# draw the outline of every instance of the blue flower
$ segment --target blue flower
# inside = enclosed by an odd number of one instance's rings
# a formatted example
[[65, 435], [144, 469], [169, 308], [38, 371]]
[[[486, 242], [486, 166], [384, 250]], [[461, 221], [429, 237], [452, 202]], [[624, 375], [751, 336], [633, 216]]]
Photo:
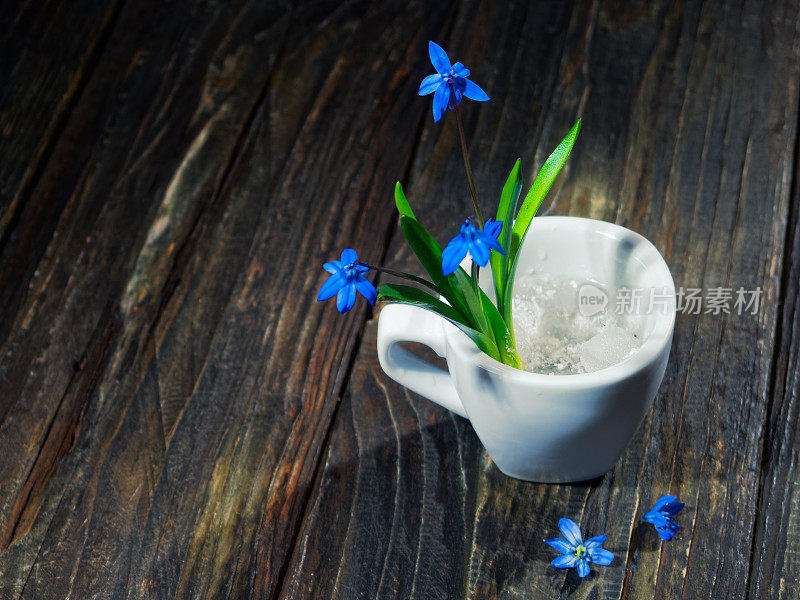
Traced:
[[673, 517], [679, 513], [684, 507], [684, 503], [678, 502], [676, 496], [672, 495], [665, 495], [658, 499], [652, 509], [644, 515], [644, 520], [654, 525], [657, 532], [663, 540], [670, 540], [680, 528], [680, 525], [674, 522]]
[[[502, 230], [503, 222], [501, 221], [496, 221], [490, 217], [484, 225], [484, 231], [489, 234], [492, 238], [497, 239], [500, 234]], [[502, 248], [500, 251], [502, 252]]]
[[428, 76], [420, 83], [419, 95], [423, 96], [434, 93], [433, 106], [433, 114], [435, 123], [439, 121], [447, 108], [455, 108], [456, 104], [460, 103], [462, 96], [478, 101], [486, 101], [490, 99], [486, 93], [475, 83], [466, 79], [471, 73], [461, 62], [452, 65], [445, 51], [431, 40], [429, 46], [429, 53], [431, 61], [437, 73]]
[[369, 272], [369, 268], [358, 263], [357, 253], [351, 249], [345, 249], [341, 255], [341, 260], [335, 260], [324, 264], [323, 268], [332, 274], [325, 282], [319, 292], [317, 300], [322, 302], [337, 294], [337, 309], [343, 314], [350, 310], [354, 305], [357, 291], [369, 301], [373, 306], [376, 302], [377, 294], [375, 287], [365, 278], [364, 274]]
[[611, 563], [614, 557], [611, 552], [600, 547], [608, 539], [605, 534], [588, 539], [584, 542], [578, 525], [573, 521], [567, 518], [561, 518], [558, 525], [561, 532], [565, 539], [557, 538], [543, 540], [562, 554], [552, 561], [552, 565], [558, 568], [566, 568], [577, 567], [578, 575], [583, 578], [588, 575], [590, 571], [589, 562], [601, 565], [607, 565]]
[[468, 218], [462, 225], [459, 234], [451, 240], [442, 252], [442, 267], [444, 276], [454, 272], [469, 251], [475, 263], [485, 268], [490, 258], [490, 250], [494, 249], [502, 254], [506, 254], [497, 239], [502, 229], [502, 222], [495, 221], [490, 218], [485, 224], [483, 230], [476, 228]]

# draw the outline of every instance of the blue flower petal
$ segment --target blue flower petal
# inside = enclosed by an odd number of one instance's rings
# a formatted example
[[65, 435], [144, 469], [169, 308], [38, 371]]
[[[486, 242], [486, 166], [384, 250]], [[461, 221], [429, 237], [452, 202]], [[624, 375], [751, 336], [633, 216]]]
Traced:
[[644, 520], [652, 524], [656, 527], [664, 526], [667, 524], [668, 520], [666, 516], [663, 513], [650, 511], [645, 515]]
[[565, 540], [561, 538], [554, 538], [552, 539], [544, 539], [543, 541], [549, 545], [554, 548], [562, 554], [569, 554], [573, 552], [574, 548]]
[[579, 559], [573, 554], [565, 554], [555, 558], [552, 562], [551, 561], [552, 566], [559, 568], [570, 568], [575, 566], [579, 564]]
[[468, 98], [477, 101], [488, 101], [490, 98], [478, 85], [473, 82], [469, 80], [465, 80], [466, 84], [465, 88], [463, 90], [463, 95]]
[[477, 229], [472, 223], [470, 218], [463, 222], [459, 229], [460, 235], [464, 236], [464, 240], [468, 240], [472, 238]]
[[577, 569], [578, 575], [582, 578], [586, 577], [590, 572], [590, 568], [586, 560], [582, 560], [577, 564]]
[[433, 100], [433, 112], [434, 122], [438, 122], [442, 117], [448, 105], [451, 94], [449, 86], [445, 85], [441, 85], [436, 89]]
[[605, 549], [601, 548], [592, 548], [588, 550], [589, 560], [596, 564], [603, 565], [607, 565], [611, 563], [614, 559], [614, 555], [609, 551]]
[[339, 272], [332, 275], [324, 282], [318, 294], [317, 301], [323, 301], [328, 300], [346, 285], [347, 279], [343, 272]]
[[462, 92], [458, 88], [454, 87], [452, 90], [452, 92], [448, 106], [449, 108], [453, 109], [456, 105], [460, 103], [462, 98]]
[[607, 539], [607, 535], [603, 534], [602, 535], [593, 537], [589, 539], [584, 542], [584, 546], [589, 549], [601, 546]]
[[560, 518], [558, 525], [559, 529], [564, 536], [566, 540], [574, 546], [578, 546], [582, 544], [582, 536], [578, 525], [570, 519], [566, 518]]
[[662, 511], [674, 516], [680, 512], [684, 508], [684, 503], [672, 501], [661, 509]]
[[429, 54], [432, 64], [439, 74], [446, 74], [451, 68], [451, 63], [445, 51], [438, 45], [434, 41], [429, 41]]
[[466, 78], [470, 75], [470, 71], [460, 62], [456, 62], [452, 67], [454, 75], [458, 76], [456, 77]]
[[658, 512], [665, 506], [670, 503], [675, 501], [677, 498], [673, 495], [664, 495], [657, 500], [654, 506], [651, 510], [651, 512], [654, 511]]
[[367, 299], [370, 304], [374, 306], [377, 298], [377, 293], [373, 284], [361, 275], [359, 275], [354, 284], [355, 289], [363, 296]]
[[342, 261], [336, 260], [335, 261], [331, 261], [323, 264], [323, 268], [330, 273], [335, 274], [341, 272], [343, 269]]
[[661, 525], [656, 525], [656, 530], [658, 534], [663, 540], [667, 541], [671, 540], [680, 528], [680, 525], [671, 521], [668, 521]]
[[459, 265], [466, 255], [469, 247], [460, 234], [451, 240], [442, 252], [442, 269], [444, 275], [448, 275], [454, 272], [458, 269]]
[[490, 253], [489, 247], [486, 243], [484, 237], [476, 237], [469, 245], [469, 250], [474, 262], [484, 268], [489, 263]]
[[339, 291], [337, 298], [337, 309], [343, 314], [349, 311], [354, 305], [356, 297], [356, 287], [352, 284], [348, 284]]
[[657, 528], [656, 530], [659, 536], [662, 540], [667, 541], [671, 540], [675, 533], [668, 530], [664, 530], [660, 529]]
[[670, 540], [681, 527], [673, 521], [672, 517], [680, 512], [684, 508], [684, 503], [678, 501], [674, 495], [665, 495], [658, 499], [652, 509], [644, 515], [644, 520], [654, 525], [659, 536], [664, 540]]
[[489, 248], [494, 250], [502, 254], [506, 254], [499, 242], [496, 238], [489, 235], [484, 231], [481, 231], [477, 237]]
[[484, 226], [484, 231], [493, 238], [497, 239], [500, 234], [502, 230], [503, 222], [501, 221], [496, 221], [490, 217], [486, 222]]
[[437, 73], [428, 76], [424, 78], [420, 85], [418, 93], [420, 96], [424, 96], [433, 93], [439, 86], [443, 84], [443, 80], [441, 75]]
[[358, 256], [354, 249], [344, 249], [341, 255], [341, 260], [344, 266], [349, 265], [358, 261]]
[[429, 41], [429, 53], [431, 61], [437, 73], [426, 77], [421, 83], [418, 92], [422, 96], [435, 92], [433, 108], [434, 121], [439, 122], [447, 108], [455, 108], [464, 97], [479, 101], [486, 101], [491, 98], [476, 84], [468, 80], [470, 72], [460, 61], [452, 65], [448, 56], [444, 49], [434, 42]]

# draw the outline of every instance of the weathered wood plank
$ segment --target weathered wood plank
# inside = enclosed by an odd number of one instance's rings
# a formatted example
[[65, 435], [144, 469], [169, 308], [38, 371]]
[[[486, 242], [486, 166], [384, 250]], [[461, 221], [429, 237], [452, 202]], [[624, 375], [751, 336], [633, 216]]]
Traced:
[[[14, 234], [14, 227], [26, 205], [36, 178], [49, 158], [54, 144], [95, 65], [117, 16], [121, 2], [116, 1], [103, 3], [79, 1], [57, 2], [30, 1], [22, 3], [4, 3], [0, 10], [0, 170], [0, 259], [6, 270], [21, 275], [34, 266], [46, 245], [59, 213], [58, 206], [49, 206], [49, 221], [42, 216], [38, 227], [17, 234], [11, 243], [8, 238]], [[18, 301], [20, 288], [24, 288], [29, 276], [16, 279], [13, 286], [5, 280], [0, 288], [0, 340], [4, 339], [10, 323], [6, 317]], [[25, 253], [5, 256], [2, 249], [8, 244], [25, 246]]]
[[[107, 58], [98, 67], [52, 155], [53, 170], [37, 186], [30, 204], [39, 213], [49, 205], [65, 207], [56, 236], [36, 268], [26, 303], [10, 317], [15, 331], [3, 348], [2, 366], [5, 390], [0, 409], [8, 442], [19, 436], [19, 445], [9, 444], [20, 458], [33, 459], [65, 391], [76, 376], [86, 377], [77, 366], [98, 332], [114, 320], [105, 318], [108, 304], [140, 318], [139, 327], [148, 320], [142, 307], [151, 304], [149, 318], [161, 302], [149, 293], [165, 282], [143, 276], [145, 268], [170, 264], [170, 252], [154, 252], [155, 242], [174, 243], [189, 233], [205, 200], [212, 196], [224, 174], [225, 162], [205, 171], [191, 172], [192, 158], [203, 158], [203, 152], [230, 156], [249, 104], [255, 103], [261, 89], [258, 81], [237, 97], [226, 97], [225, 85], [231, 85], [239, 75], [230, 63], [225, 73], [223, 56], [214, 56], [240, 15], [232, 10], [215, 14], [198, 14], [193, 23], [162, 21], [159, 29], [146, 22], [133, 28], [131, 14], [122, 14], [127, 21], [109, 43]], [[4, 466], [15, 473], [4, 473], [3, 514], [0, 530], [8, 531], [6, 498], [17, 498], [16, 478], [28, 475], [11, 459]], [[186, 62], [187, 55], [202, 36], [217, 36], [219, 45], [207, 44], [195, 63]], [[152, 78], [152, 70], [169, 62], [171, 56], [174, 70], [165, 80]], [[19, 228], [27, 231], [40, 221], [25, 214]], [[153, 277], [164, 278], [168, 270], [152, 268]], [[162, 153], [154, 164], [147, 161], [157, 149]], [[175, 147], [182, 145], [187, 156], [176, 156]], [[208, 68], [207, 78], [197, 76]], [[4, 269], [4, 278], [15, 276]]]
[[[652, 412], [617, 467], [601, 481], [572, 486], [546, 486], [518, 482], [502, 476], [488, 461], [468, 423], [397, 387], [380, 371], [374, 351], [375, 322], [369, 323], [304, 522], [283, 597], [351, 598], [356, 596], [438, 598], [469, 597], [735, 598], [747, 595], [750, 545], [758, 517], [757, 499], [778, 313], [777, 296], [789, 204], [798, 100], [798, 12], [795, 3], [647, 3], [632, 9], [628, 4], [584, 2], [561, 14], [558, 8], [484, 5], [463, 7], [448, 48], [469, 66], [494, 100], [486, 106], [465, 108], [467, 127], [473, 135], [472, 161], [486, 160], [478, 178], [481, 196], [493, 199], [518, 152], [529, 166], [534, 155], [538, 165], [579, 113], [585, 125], [565, 178], [548, 211], [615, 220], [645, 234], [664, 252], [679, 287], [763, 289], [759, 314], [679, 315], [670, 365]], [[443, 242], [468, 209], [452, 123], [425, 127], [407, 191], [415, 209]], [[553, 554], [539, 539], [553, 535], [558, 517], [574, 517], [591, 533], [606, 532], [617, 561], [581, 583], [575, 574], [548, 567]], [[688, 503], [680, 518], [684, 530], [664, 546], [640, 520], [658, 496], [672, 491]], [[391, 265], [419, 269], [396, 232], [386, 260]], [[779, 481], [791, 481], [794, 454], [785, 452]], [[789, 597], [800, 589], [798, 581], [783, 580]], [[779, 576], [771, 560], [766, 565], [768, 582]], [[782, 523], [791, 523], [796, 508], [787, 508]]]
[[[215, 278], [202, 308], [213, 311], [235, 281], [236, 265], [246, 257], [253, 218], [264, 203], [256, 194], [237, 196], [236, 212], [202, 253], [193, 239], [222, 210], [214, 205], [249, 112], [257, 105], [288, 22], [286, 7], [264, 9], [245, 2], [220, 8], [192, 3], [154, 25], [149, 18], [136, 19], [140, 7], [131, 7], [124, 18], [53, 153], [52, 167], [34, 191], [30, 202], [41, 215], [61, 204], [66, 207], [51, 244], [37, 268], [27, 300], [12, 317], [16, 329], [3, 350], [2, 446], [8, 450], [1, 468], [3, 484], [0, 523], [4, 545], [18, 541], [3, 557], [3, 596], [40, 595], [46, 578], [36, 582], [37, 558], [45, 559], [49, 547], [67, 563], [48, 562], [50, 570], [67, 565], [71, 570], [54, 573], [53, 597], [66, 597], [63, 586], [88, 587], [87, 576], [99, 570], [108, 573], [109, 581], [93, 583], [100, 589], [110, 589], [130, 566], [116, 561], [111, 546], [124, 548], [133, 525], [124, 519], [141, 518], [156, 469], [163, 460], [163, 437], [160, 406], [149, 402], [130, 427], [138, 442], [135, 457], [120, 456], [119, 471], [125, 482], [105, 481], [113, 488], [128, 489], [130, 505], [114, 506], [103, 530], [108, 535], [100, 561], [79, 575], [70, 561], [81, 560], [80, 548], [93, 548], [83, 537], [90, 522], [56, 520], [56, 508], [78, 515], [78, 498], [87, 502], [83, 518], [92, 511], [99, 475], [90, 466], [109, 468], [98, 455], [75, 453], [71, 465], [50, 483], [60, 456], [74, 443], [80, 448], [91, 438], [104, 454], [137, 392], [135, 384], [154, 350], [152, 331], [176, 286], [176, 280], [202, 269], [215, 244], [226, 252], [210, 260], [208, 276]], [[86, 414], [89, 406], [104, 418], [96, 429]], [[39, 222], [24, 215], [18, 227], [27, 231]], [[184, 270], [187, 256], [198, 262]], [[111, 348], [93, 349], [101, 342]]]
[[[136, 10], [126, 14], [125, 28], [110, 43], [111, 53], [103, 60], [53, 157], [60, 166], [47, 174], [31, 202], [52, 203], [54, 193], [61, 195], [68, 211], [34, 283], [30, 299], [15, 317], [18, 326], [4, 353], [2, 446], [9, 449], [3, 467], [3, 536], [6, 543], [23, 537], [30, 526], [40, 534], [11, 549], [3, 559], [3, 587], [19, 596], [53, 514], [47, 515], [42, 529], [39, 509], [55, 509], [67, 484], [75, 474], [74, 464], [45, 495], [38, 492], [47, 482], [72, 432], [81, 430], [85, 407], [98, 399], [98, 379], [107, 391], [122, 368], [136, 368], [120, 350], [135, 354], [141, 329], [147, 336], [161, 306], [175, 287], [164, 282], [167, 275], [192, 275], [191, 269], [182, 272], [177, 250], [197, 246], [183, 239], [201, 229], [204, 221], [198, 216], [216, 193], [250, 109], [258, 101], [287, 22], [285, 16], [241, 5], [214, 13], [207, 11], [155, 27], [145, 18], [134, 28]], [[246, 257], [249, 223], [264, 203], [254, 195], [237, 200], [241, 214], [228, 219], [214, 243], [227, 251], [216, 260], [209, 258], [212, 303], [233, 284], [236, 263]], [[124, 343], [112, 336], [117, 375], [104, 373], [110, 361], [96, 361], [91, 348], [108, 336], [108, 328], [118, 332], [123, 291], [129, 300], [126, 310], [127, 337]], [[163, 452], [162, 434], [144, 426], [142, 448], [156, 442], [142, 457], [156, 468]], [[107, 434], [89, 427], [82, 432], [102, 441]], [[100, 180], [96, 186], [69, 187], [72, 181]], [[163, 82], [151, 76], [172, 62]], [[137, 482], [135, 461], [131, 462], [132, 481], [141, 488], [147, 480]], [[153, 343], [143, 345], [140, 354], [148, 357]], [[23, 219], [19, 227], [28, 229], [37, 222]], [[109, 190], [115, 190], [116, 202], [108, 202]], [[125, 100], [113, 103], [112, 90]], [[175, 260], [176, 271], [163, 268]], [[205, 248], [205, 258], [215, 247]], [[113, 521], [108, 524], [113, 539]], [[59, 574], [65, 584], [71, 579]]]
[[3, 59], [0, 63], [0, 163], [0, 239], [5, 238], [6, 228], [13, 216], [10, 209], [14, 203], [19, 203], [22, 190], [28, 183], [61, 124], [65, 115], [92, 69], [108, 32], [113, 24], [120, 2], [95, 3], [91, 2], [49, 2], [29, 1], [20, 3], [5, 3], [0, 9], [0, 43]]
[[364, 306], [344, 320], [313, 300], [324, 274], [319, 265], [346, 244], [382, 254], [394, 215], [377, 209], [386, 202], [380, 185], [403, 176], [425, 108], [414, 97], [417, 82], [406, 76], [428, 59], [407, 52], [445, 29], [453, 11], [446, 5], [432, 10], [421, 2], [320, 4], [293, 7], [244, 1], [234, 4], [193, 4], [156, 20], [140, 5], [126, 6], [82, 98], [54, 150], [52, 162], [64, 167], [45, 171], [31, 198], [42, 202], [51, 193], [63, 194], [64, 211], [22, 302], [2, 354], [4, 382], [0, 445], [11, 450], [0, 474], [0, 528], [9, 546], [0, 556], [0, 594], [4, 597], [268, 597], [278, 588], [364, 316]]
[[[275, 5], [244, 1], [167, 6], [129, 2], [81, 81], [40, 163], [18, 212], [0, 264], [3, 318], [1, 331], [0, 464], [0, 597], [166, 597], [593, 597], [793, 597], [798, 594], [797, 527], [797, 239], [786, 226], [798, 227], [789, 196], [798, 113], [797, 8], [790, 3], [662, 4], [463, 3], [448, 37], [453, 8], [422, 3]], [[764, 288], [760, 314], [681, 316], [670, 370], [649, 419], [615, 470], [601, 481], [575, 486], [536, 486], [506, 479], [488, 462], [469, 424], [398, 388], [381, 373], [374, 356], [375, 321], [361, 334], [366, 306], [343, 318], [312, 300], [324, 276], [318, 265], [349, 244], [365, 255], [414, 269], [414, 262], [392, 225], [391, 182], [408, 179], [411, 200], [443, 241], [467, 208], [453, 123], [430, 124], [429, 104], [414, 95], [419, 78], [428, 72], [425, 41], [444, 39], [494, 97], [490, 104], [465, 108], [482, 197], [493, 199], [515, 157], [539, 164], [578, 113], [584, 116], [584, 135], [548, 211], [612, 219], [645, 233], [665, 252], [680, 286]], [[606, 530], [619, 561], [585, 581], [546, 566], [552, 554], [540, 541], [566, 513], [593, 531]], [[654, 498], [670, 489], [687, 501], [681, 535], [663, 548], [639, 520]], [[77, 44], [63, 68], [82, 68]], [[324, 464], [312, 492], [312, 482], [325, 444]], [[422, 142], [411, 155], [422, 119]], [[351, 377], [349, 359], [361, 344]], [[16, 129], [10, 139], [30, 142]]]
[[789, 229], [781, 287], [781, 308], [776, 359], [771, 388], [771, 401], [761, 467], [757, 523], [753, 539], [748, 597], [786, 599], [796, 596], [800, 587], [800, 456], [800, 305], [800, 190], [797, 179], [798, 167], [796, 162], [794, 177], [793, 205], [790, 211]]

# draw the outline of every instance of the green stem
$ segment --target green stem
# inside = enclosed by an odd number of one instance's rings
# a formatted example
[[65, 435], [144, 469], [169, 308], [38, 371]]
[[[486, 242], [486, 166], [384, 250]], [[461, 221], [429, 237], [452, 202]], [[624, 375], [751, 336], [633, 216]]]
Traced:
[[364, 266], [372, 270], [386, 273], [390, 275], [406, 279], [425, 286], [439, 294], [440, 293], [433, 283], [422, 278], [409, 273], [394, 270], [379, 266], [372, 265], [363, 261], [359, 261], [357, 264]]
[[471, 269], [471, 274], [473, 286], [476, 295], [480, 298], [479, 279], [479, 272], [480, 268], [477, 263], [476, 264], [473, 259]]
[[484, 224], [484, 220], [478, 202], [477, 194], [471, 167], [469, 162], [467, 145], [460, 110], [458, 105], [455, 101], [455, 92], [451, 89], [451, 97], [454, 104], [454, 111], [456, 115], [457, 124], [459, 133], [463, 158], [470, 191], [474, 207], [476, 219], [478, 220], [478, 226], [482, 229]]

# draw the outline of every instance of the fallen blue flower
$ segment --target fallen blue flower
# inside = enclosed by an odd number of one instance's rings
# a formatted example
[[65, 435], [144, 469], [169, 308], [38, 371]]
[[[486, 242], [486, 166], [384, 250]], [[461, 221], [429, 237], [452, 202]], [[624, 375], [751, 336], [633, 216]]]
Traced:
[[427, 76], [421, 83], [418, 93], [422, 96], [434, 93], [433, 104], [433, 114], [435, 123], [439, 121], [447, 108], [455, 108], [456, 104], [460, 103], [462, 96], [478, 101], [486, 101], [491, 98], [475, 83], [467, 79], [471, 72], [462, 63], [458, 62], [452, 65], [445, 51], [431, 40], [429, 46], [429, 53], [431, 61], [437, 73]]
[[589, 562], [601, 565], [607, 565], [611, 563], [614, 557], [611, 552], [600, 547], [608, 539], [605, 534], [588, 539], [584, 542], [578, 525], [573, 521], [567, 518], [561, 518], [558, 525], [561, 532], [565, 539], [557, 538], [543, 540], [562, 554], [551, 562], [553, 566], [559, 568], [566, 568], [577, 567], [578, 575], [583, 578], [588, 575], [590, 571]]
[[337, 294], [337, 309], [343, 314], [350, 310], [354, 305], [357, 291], [369, 301], [373, 306], [376, 302], [377, 294], [375, 287], [365, 278], [364, 274], [369, 272], [369, 268], [359, 263], [357, 253], [351, 249], [345, 249], [341, 255], [341, 260], [335, 260], [324, 264], [323, 268], [332, 274], [325, 282], [320, 289], [317, 300], [322, 302]]
[[483, 230], [478, 229], [471, 223], [471, 219], [467, 219], [461, 226], [459, 234], [452, 239], [442, 252], [442, 269], [444, 275], [449, 275], [455, 271], [468, 252], [476, 264], [482, 267], [486, 266], [490, 258], [490, 249], [505, 254], [505, 253], [497, 239], [502, 229], [502, 222], [495, 221], [491, 218], [486, 222]]
[[664, 540], [670, 540], [680, 528], [680, 525], [674, 522], [673, 517], [679, 513], [684, 507], [684, 503], [678, 502], [676, 496], [672, 495], [665, 495], [658, 499], [653, 507], [644, 517], [645, 521], [653, 524], [659, 536]]

